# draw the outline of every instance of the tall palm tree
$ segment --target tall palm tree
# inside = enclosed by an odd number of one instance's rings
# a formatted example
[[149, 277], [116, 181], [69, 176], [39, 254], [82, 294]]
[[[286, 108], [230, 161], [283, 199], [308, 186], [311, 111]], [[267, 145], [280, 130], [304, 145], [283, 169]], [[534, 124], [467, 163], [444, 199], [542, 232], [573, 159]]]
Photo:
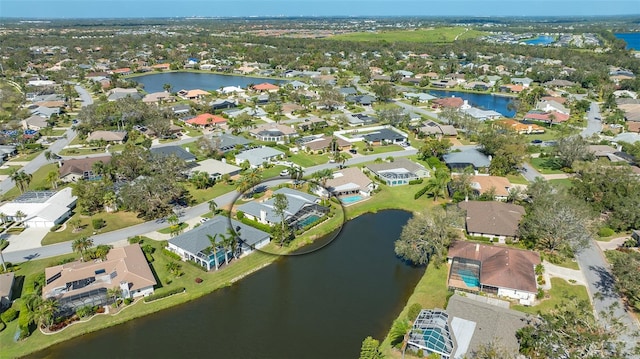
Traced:
[[58, 306], [57, 300], [53, 299], [48, 299], [43, 301], [35, 310], [33, 320], [41, 327], [49, 328], [53, 323]]
[[213, 235], [207, 234], [207, 236], [211, 244], [210, 248], [214, 256], [214, 260], [216, 271], [219, 267], [218, 256], [217, 257], [218, 247], [217, 239], [218, 235], [217, 233]]
[[300, 167], [294, 164], [293, 164], [287, 169], [291, 177], [294, 181], [294, 186], [297, 186], [299, 181], [303, 178], [304, 174], [304, 170]]
[[23, 211], [19, 210], [15, 213], [14, 218], [15, 218], [17, 222], [21, 222], [26, 216], [26, 215]]
[[446, 195], [446, 186], [450, 179], [450, 172], [446, 169], [437, 169], [433, 177], [430, 178], [426, 185], [427, 189], [427, 193], [431, 194], [435, 201], [442, 195], [443, 199]]
[[44, 158], [48, 161], [50, 161], [52, 158], [52, 152], [49, 150], [45, 151], [44, 152]]
[[216, 200], [210, 200], [208, 203], [208, 207], [211, 212], [215, 215], [216, 214], [218, 209], [218, 204], [214, 201]]
[[32, 175], [27, 173], [22, 170], [23, 171], [18, 171], [13, 173], [10, 177], [11, 180], [15, 182], [16, 185], [22, 194], [23, 192], [27, 190], [32, 179]]
[[334, 156], [333, 157], [337, 164], [338, 162], [342, 168], [343, 167], [349, 157], [348, 158], [347, 154], [341, 151], [336, 151], [338, 152], [334, 152]]
[[47, 181], [51, 183], [53, 189], [56, 189], [58, 185], [59, 173], [57, 170], [52, 170], [54, 171], [50, 171], [47, 175]]
[[74, 252], [78, 252], [81, 256], [82, 260], [85, 261], [86, 259], [85, 257], [87, 252], [93, 245], [93, 239], [86, 237], [82, 237], [77, 239], [72, 242], [72, 249]]
[[107, 297], [113, 300], [115, 305], [116, 303], [117, 305], [117, 299], [121, 297], [122, 297], [122, 289], [118, 286], [116, 287], [115, 287], [107, 289]]
[[110, 191], [106, 193], [105, 193], [103, 197], [104, 205], [106, 211], [109, 212], [115, 212], [118, 210], [117, 203], [117, 196], [114, 192]]

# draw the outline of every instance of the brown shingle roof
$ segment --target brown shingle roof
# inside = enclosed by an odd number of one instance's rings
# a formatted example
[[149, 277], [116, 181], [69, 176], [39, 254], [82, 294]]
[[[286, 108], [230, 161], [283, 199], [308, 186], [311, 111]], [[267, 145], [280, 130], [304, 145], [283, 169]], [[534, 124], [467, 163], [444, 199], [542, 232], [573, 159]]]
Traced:
[[362, 189], [364, 189], [372, 183], [372, 180], [366, 175], [357, 167], [351, 167], [335, 172], [333, 178], [327, 180], [326, 187], [333, 191], [340, 190], [344, 186], [351, 184], [356, 185]]
[[481, 262], [480, 277], [480, 284], [495, 287], [521, 290], [533, 293], [537, 291], [537, 286], [535, 274], [535, 266], [541, 262], [539, 254], [535, 252], [507, 247], [494, 245], [487, 245], [463, 241], [454, 241], [450, 247], [448, 253], [448, 258], [462, 258], [474, 260]]
[[106, 156], [81, 158], [64, 160], [59, 170], [60, 176], [62, 178], [69, 174], [74, 174], [81, 175], [86, 172], [91, 171], [94, 163], [98, 162], [109, 163], [111, 160], [111, 155]]
[[469, 233], [486, 234], [490, 235], [514, 237], [517, 235], [518, 225], [521, 218], [525, 213], [524, 207], [518, 205], [492, 201], [469, 201], [459, 203], [459, 207], [466, 211], [466, 228]]
[[505, 177], [496, 176], [492, 176], [476, 175], [471, 178], [471, 187], [475, 190], [481, 195], [489, 191], [493, 188], [495, 189], [495, 195], [505, 197], [509, 195], [509, 190], [512, 186], [509, 180]]
[[88, 136], [86, 140], [87, 142], [94, 141], [103, 140], [109, 142], [115, 142], [124, 141], [127, 136], [127, 131], [94, 131]]

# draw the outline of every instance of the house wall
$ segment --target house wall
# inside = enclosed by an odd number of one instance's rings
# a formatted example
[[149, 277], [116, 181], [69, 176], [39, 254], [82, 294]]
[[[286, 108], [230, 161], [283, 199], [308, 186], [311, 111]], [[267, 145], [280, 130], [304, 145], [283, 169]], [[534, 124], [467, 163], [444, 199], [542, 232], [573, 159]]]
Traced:
[[498, 288], [498, 296], [508, 297], [509, 298], [519, 300], [520, 304], [525, 305], [533, 305], [535, 301], [536, 294], [529, 292], [517, 290], [504, 288]]
[[505, 243], [507, 236], [506, 236], [491, 234], [480, 233], [468, 232], [470, 236], [475, 236], [488, 238], [496, 240], [497, 239], [499, 243]]
[[132, 298], [143, 297], [145, 297], [154, 293], [154, 289], [153, 286], [149, 286], [147, 287], [141, 288], [135, 291], [130, 292]]

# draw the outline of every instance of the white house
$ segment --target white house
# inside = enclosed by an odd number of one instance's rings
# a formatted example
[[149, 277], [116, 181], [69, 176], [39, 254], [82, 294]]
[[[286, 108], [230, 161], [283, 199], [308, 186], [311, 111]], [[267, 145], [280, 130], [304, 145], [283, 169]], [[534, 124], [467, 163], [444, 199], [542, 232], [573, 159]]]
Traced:
[[334, 172], [333, 177], [327, 180], [324, 187], [320, 186], [317, 189], [315, 193], [322, 196], [327, 196], [329, 190], [331, 195], [338, 196], [353, 194], [359, 194], [366, 197], [370, 196], [377, 187], [375, 183], [357, 167], [350, 167]]
[[27, 192], [12, 201], [0, 206], [0, 212], [7, 216], [9, 220], [20, 221], [27, 227], [49, 228], [61, 223], [69, 217], [77, 201], [77, 197], [72, 195], [72, 189], [68, 187], [56, 192], [47, 191], [35, 192]]
[[269, 163], [280, 159], [284, 157], [284, 152], [278, 150], [270, 147], [261, 147], [244, 151], [236, 155], [236, 164], [240, 165], [246, 161], [248, 162], [251, 168], [257, 168], [261, 167], [265, 163]]

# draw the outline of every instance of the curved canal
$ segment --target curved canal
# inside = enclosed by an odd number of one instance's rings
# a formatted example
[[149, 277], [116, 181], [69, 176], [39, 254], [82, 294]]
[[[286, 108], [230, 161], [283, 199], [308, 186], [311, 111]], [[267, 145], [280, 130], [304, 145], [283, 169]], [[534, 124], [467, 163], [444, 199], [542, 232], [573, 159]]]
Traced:
[[189, 303], [56, 345], [32, 356], [39, 358], [159, 358], [182, 357], [259, 358], [357, 358], [362, 340], [369, 335], [382, 340], [426, 269], [408, 266], [394, 255], [394, 243], [411, 214], [403, 211], [389, 210], [372, 214], [366, 214], [346, 223], [338, 237], [327, 247], [308, 255], [286, 257], [226, 288]]

